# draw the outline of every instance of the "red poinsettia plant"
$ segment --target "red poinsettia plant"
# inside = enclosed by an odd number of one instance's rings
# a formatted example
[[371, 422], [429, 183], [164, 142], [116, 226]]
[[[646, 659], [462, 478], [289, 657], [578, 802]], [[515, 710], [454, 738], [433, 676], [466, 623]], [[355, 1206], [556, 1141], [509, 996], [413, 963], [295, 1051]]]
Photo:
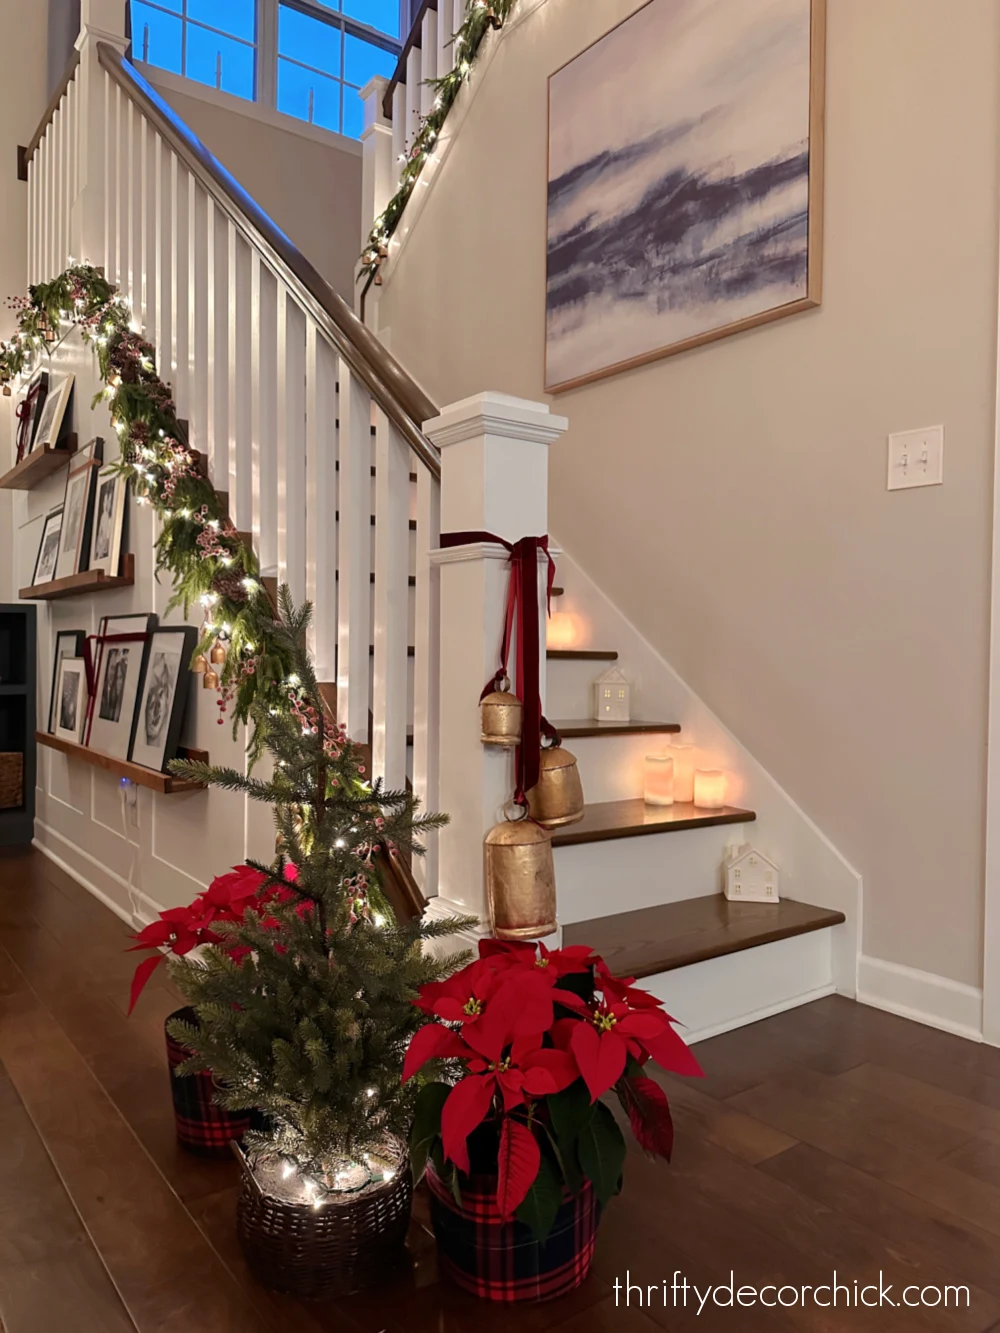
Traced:
[[[201, 945], [215, 945], [238, 964], [250, 952], [249, 948], [219, 934], [213, 927], [224, 922], [241, 923], [250, 908], [264, 918], [262, 924], [279, 930], [282, 923], [276, 918], [267, 916], [267, 908], [272, 904], [284, 903], [299, 897], [294, 891], [275, 884], [273, 878], [247, 865], [239, 865], [213, 880], [207, 889], [189, 905], [165, 910], [152, 922], [132, 937], [137, 941], [130, 951], [152, 951], [151, 955], [139, 963], [133, 976], [130, 997], [129, 1014], [133, 1010], [144, 988], [159, 965], [166, 961], [169, 952], [182, 958]], [[290, 862], [284, 862], [281, 873], [286, 882], [293, 885], [299, 876], [296, 866]], [[313, 903], [304, 900], [299, 910], [308, 911]]]
[[497, 1175], [497, 1207], [504, 1218], [518, 1217], [541, 1239], [551, 1228], [567, 1190], [575, 1194], [589, 1180], [602, 1206], [619, 1190], [627, 1145], [612, 1111], [600, 1098], [613, 1090], [626, 1113], [637, 1141], [646, 1151], [669, 1160], [674, 1140], [668, 1097], [645, 1070], [650, 1059], [669, 1072], [700, 1077], [702, 1071], [657, 999], [628, 979], [615, 978], [603, 960], [583, 945], [550, 950], [543, 945], [483, 940], [479, 958], [444, 981], [423, 985], [414, 1003], [431, 1019], [410, 1040], [403, 1071], [403, 1082], [432, 1068], [441, 1076], [424, 1082], [418, 1095], [410, 1147], [414, 1175], [421, 1176], [429, 1161], [460, 1199], [462, 1178], [475, 1174]]

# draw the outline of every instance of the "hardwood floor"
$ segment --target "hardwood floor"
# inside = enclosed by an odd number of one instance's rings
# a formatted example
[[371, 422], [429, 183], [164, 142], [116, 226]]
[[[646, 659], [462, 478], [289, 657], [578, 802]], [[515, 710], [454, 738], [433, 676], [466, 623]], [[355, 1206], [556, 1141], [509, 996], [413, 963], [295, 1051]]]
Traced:
[[[423, 1203], [418, 1194], [406, 1271], [368, 1295], [326, 1306], [303, 1306], [258, 1287], [245, 1269], [233, 1230], [236, 1163], [204, 1163], [175, 1146], [161, 1022], [179, 1001], [165, 978], [153, 981], [131, 1020], [125, 1014], [131, 969], [123, 923], [38, 853], [0, 858], [0, 1329], [10, 1333], [447, 1333], [645, 1333], [688, 1329], [824, 1333], [840, 1330], [954, 1330], [969, 1333], [1000, 1329], [1000, 1050], [981, 1047], [834, 997], [698, 1045], [705, 1081], [665, 1079], [677, 1125], [676, 1157], [670, 1167], [630, 1151], [624, 1195], [611, 1204], [602, 1224], [593, 1276], [573, 1297], [552, 1306], [501, 1308], [480, 1304], [439, 1281]], [[968, 1286], [969, 1308], [731, 1308], [663, 1305], [662, 1287], [677, 1272], [701, 1288], [735, 1279], [736, 1286], [827, 1284], [835, 1271], [841, 1284], [886, 1282], [898, 1300], [904, 1287]], [[653, 1303], [624, 1308], [626, 1274]]]

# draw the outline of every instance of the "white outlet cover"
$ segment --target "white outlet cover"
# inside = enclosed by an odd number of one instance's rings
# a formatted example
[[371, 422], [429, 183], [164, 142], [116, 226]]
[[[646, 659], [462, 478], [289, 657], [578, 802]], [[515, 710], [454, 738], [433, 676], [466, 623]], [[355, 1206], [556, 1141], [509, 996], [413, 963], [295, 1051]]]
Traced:
[[891, 434], [888, 438], [888, 461], [887, 488], [893, 490], [943, 484], [943, 463], [944, 427], [941, 425]]

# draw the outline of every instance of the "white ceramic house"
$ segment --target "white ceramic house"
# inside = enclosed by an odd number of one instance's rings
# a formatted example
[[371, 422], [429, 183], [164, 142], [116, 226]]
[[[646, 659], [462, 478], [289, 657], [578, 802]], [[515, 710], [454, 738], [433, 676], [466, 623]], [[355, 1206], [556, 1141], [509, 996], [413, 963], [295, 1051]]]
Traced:
[[724, 863], [725, 877], [725, 893], [728, 900], [760, 903], [765, 902], [777, 903], [780, 899], [780, 873], [777, 864], [747, 843], [734, 849]]
[[630, 722], [630, 706], [631, 684], [617, 667], [612, 667], [600, 675], [594, 682], [593, 715], [596, 721], [617, 722]]

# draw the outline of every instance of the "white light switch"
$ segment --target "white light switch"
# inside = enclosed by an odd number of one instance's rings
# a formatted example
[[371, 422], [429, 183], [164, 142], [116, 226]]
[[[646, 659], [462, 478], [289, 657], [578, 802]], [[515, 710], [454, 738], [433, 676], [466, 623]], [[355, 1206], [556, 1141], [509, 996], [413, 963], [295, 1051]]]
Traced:
[[926, 428], [893, 434], [888, 437], [888, 489], [893, 490], [943, 484], [943, 462], [944, 426]]

